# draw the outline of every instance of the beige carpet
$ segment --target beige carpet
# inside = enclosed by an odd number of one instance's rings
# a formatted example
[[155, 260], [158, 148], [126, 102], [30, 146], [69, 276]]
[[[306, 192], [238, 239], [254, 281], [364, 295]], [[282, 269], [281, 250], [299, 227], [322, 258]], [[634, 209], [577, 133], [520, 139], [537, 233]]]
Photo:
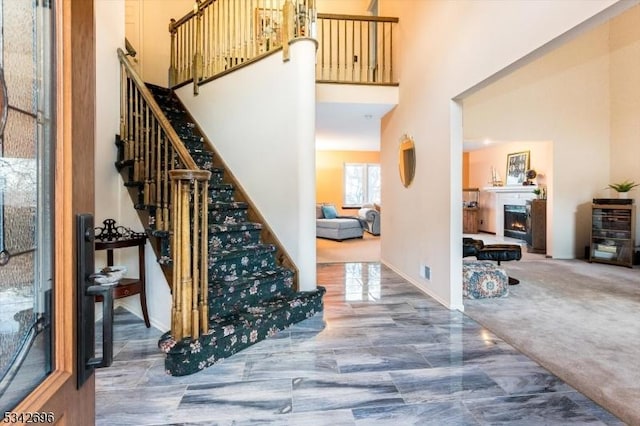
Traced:
[[362, 239], [351, 239], [340, 242], [321, 238], [316, 238], [317, 263], [335, 263], [358, 262], [373, 262], [380, 261], [380, 237], [365, 232]]
[[532, 358], [582, 393], [609, 410], [630, 425], [640, 425], [640, 269], [592, 263], [581, 260], [555, 260], [545, 259], [502, 263], [509, 275], [519, 278], [522, 283], [510, 287], [510, 294], [507, 298], [472, 300], [465, 300], [465, 313]]

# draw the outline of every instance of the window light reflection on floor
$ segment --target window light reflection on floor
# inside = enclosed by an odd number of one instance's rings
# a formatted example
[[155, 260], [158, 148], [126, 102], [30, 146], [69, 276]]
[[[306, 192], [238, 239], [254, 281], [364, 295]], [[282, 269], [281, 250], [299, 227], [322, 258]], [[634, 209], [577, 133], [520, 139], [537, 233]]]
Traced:
[[381, 299], [381, 284], [380, 263], [345, 263], [345, 301], [377, 301]]

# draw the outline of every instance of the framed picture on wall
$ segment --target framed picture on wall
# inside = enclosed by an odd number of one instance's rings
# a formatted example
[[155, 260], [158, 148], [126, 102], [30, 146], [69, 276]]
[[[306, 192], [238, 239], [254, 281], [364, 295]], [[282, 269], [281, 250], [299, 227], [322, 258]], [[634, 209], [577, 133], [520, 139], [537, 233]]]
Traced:
[[521, 152], [507, 154], [506, 185], [522, 185], [526, 180], [526, 173], [530, 166], [530, 151], [525, 151]]

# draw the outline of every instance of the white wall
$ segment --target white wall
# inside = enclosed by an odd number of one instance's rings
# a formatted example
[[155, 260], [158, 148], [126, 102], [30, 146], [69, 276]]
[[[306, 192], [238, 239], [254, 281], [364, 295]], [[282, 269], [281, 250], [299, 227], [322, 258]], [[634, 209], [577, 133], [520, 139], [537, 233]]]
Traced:
[[316, 7], [319, 13], [345, 14], [362, 15], [368, 14], [367, 9], [372, 0], [316, 0]]
[[[118, 224], [140, 231], [144, 229], [133, 207], [132, 202], [114, 165], [116, 158], [115, 135], [119, 133], [119, 111], [120, 105], [119, 94], [120, 78], [120, 68], [116, 50], [124, 47], [125, 19], [125, 11], [124, 0], [96, 0], [95, 5], [96, 27], [96, 130], [95, 153], [95, 224], [100, 227], [105, 218], [114, 218]], [[156, 260], [152, 247], [148, 243], [146, 249], [147, 304], [152, 325], [161, 330], [169, 330], [170, 324], [171, 298], [168, 285]], [[138, 275], [137, 249], [126, 249], [114, 252], [116, 264], [125, 264], [133, 277]], [[123, 306], [141, 318], [142, 316], [138, 295], [117, 300], [115, 306]], [[96, 256], [96, 266], [106, 266], [106, 257], [104, 253], [98, 252]]]
[[315, 42], [303, 39], [291, 44], [291, 60], [283, 63], [282, 56], [279, 52], [202, 86], [199, 95], [194, 97], [191, 86], [185, 86], [176, 92], [271, 227], [298, 267], [300, 288], [304, 290], [314, 289], [316, 285], [315, 240], [315, 146], [314, 142], [315, 122]]
[[[95, 220], [96, 226], [101, 225], [104, 219], [114, 217], [118, 215], [120, 208], [119, 198], [113, 196], [121, 191], [122, 185], [114, 165], [116, 157], [115, 135], [120, 132], [119, 108], [120, 102], [120, 95], [119, 90], [113, 90], [120, 87], [119, 62], [115, 51], [124, 45], [124, 1], [96, 0], [95, 5], [96, 27], [96, 115], [95, 178]], [[113, 159], [105, 162], [104, 159]]]
[[[384, 179], [382, 187], [382, 202], [386, 211], [382, 218], [385, 237], [382, 241], [382, 258], [385, 263], [449, 307], [462, 309], [461, 278], [461, 210], [462, 119], [460, 107], [453, 99], [616, 2], [609, 0], [582, 2], [533, 1], [503, 2], [394, 0], [381, 3], [381, 16], [398, 16], [400, 20], [398, 69], [400, 84], [400, 104], [382, 120], [382, 173], [386, 176], [397, 176], [397, 154], [398, 140], [403, 133], [411, 133], [415, 137], [417, 161], [415, 183], [404, 189], [398, 179]], [[421, 262], [431, 266], [431, 281], [423, 279], [418, 274]], [[561, 157], [554, 161], [566, 162], [572, 159]]]
[[[486, 148], [469, 152], [469, 187], [476, 187], [481, 189], [479, 196], [479, 227], [480, 231], [495, 233], [494, 193], [483, 191], [484, 187], [490, 186], [491, 176], [491, 168], [494, 167], [503, 181], [506, 179], [506, 162], [508, 154], [518, 152], [529, 151], [530, 157], [530, 168], [536, 170], [538, 177], [534, 180], [534, 184], [549, 186], [552, 169], [552, 143], [543, 141], [535, 142], [515, 142], [494, 144]], [[548, 253], [550, 253], [551, 241], [548, 240]], [[465, 120], [469, 116], [465, 110]]]
[[582, 257], [589, 242], [591, 218], [590, 209], [591, 201], [607, 183], [609, 176], [609, 92], [608, 25], [604, 24], [470, 96], [464, 100], [465, 126], [465, 137], [477, 138], [481, 135], [500, 140], [553, 140], [553, 178], [548, 187], [548, 211], [553, 220], [552, 238], [553, 250], [548, 252], [553, 258], [569, 258]]
[[554, 157], [564, 159], [555, 162], [553, 182], [558, 185], [550, 189], [550, 216], [554, 218], [553, 238], [557, 243], [551, 255], [558, 258], [582, 257], [589, 242], [591, 223], [590, 205], [592, 198], [613, 196], [609, 190], [603, 190], [608, 183], [628, 179], [640, 181], [640, 171], [638, 167], [640, 126], [640, 7], [636, 6], [610, 22], [604, 24], [470, 97], [465, 100], [465, 135], [475, 139], [481, 135], [501, 139], [546, 137], [554, 140]]
[[[610, 26], [610, 95], [611, 129], [610, 138], [611, 142], [610, 175], [608, 183], [619, 182], [629, 179], [640, 183], [640, 28], [640, 5], [612, 20]], [[637, 206], [636, 215], [636, 245], [640, 244], [640, 210]], [[635, 200], [636, 206], [640, 201], [640, 187], [630, 193]]]
[[[179, 19], [192, 10], [195, 0], [126, 0], [127, 14], [127, 36], [134, 46], [138, 53], [136, 60], [139, 64], [142, 75], [145, 82], [167, 87], [168, 83], [168, 71], [170, 63], [170, 34], [168, 30], [170, 19]], [[135, 22], [136, 17], [141, 21]]]
[[[104, 0], [97, 0], [94, 6], [94, 11], [96, 18], [95, 37], [96, 59], [96, 97], [95, 162], [94, 166], [95, 180], [95, 209], [94, 220], [95, 226], [102, 226], [103, 219], [110, 218], [119, 217], [121, 181], [114, 166], [116, 156], [115, 135], [119, 133], [119, 92], [112, 89], [120, 86], [119, 63], [116, 53], [117, 48], [123, 47], [124, 21], [124, 3]], [[96, 268], [106, 265], [106, 252], [96, 252], [95, 261]], [[102, 318], [102, 303], [96, 305], [96, 318]], [[104, 161], [105, 157], [114, 161]]]
[[333, 84], [316, 84], [316, 150], [341, 150], [380, 151], [380, 120], [386, 113], [398, 104], [399, 87], [385, 86], [380, 86]]

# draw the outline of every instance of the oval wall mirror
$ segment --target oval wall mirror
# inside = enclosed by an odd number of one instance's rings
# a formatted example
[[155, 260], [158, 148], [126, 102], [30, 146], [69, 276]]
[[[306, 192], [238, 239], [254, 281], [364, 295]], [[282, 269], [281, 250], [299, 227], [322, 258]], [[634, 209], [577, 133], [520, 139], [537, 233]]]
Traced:
[[399, 152], [399, 171], [402, 184], [407, 188], [412, 182], [415, 175], [415, 166], [416, 162], [415, 151], [415, 145], [413, 139], [406, 135], [402, 137]]

